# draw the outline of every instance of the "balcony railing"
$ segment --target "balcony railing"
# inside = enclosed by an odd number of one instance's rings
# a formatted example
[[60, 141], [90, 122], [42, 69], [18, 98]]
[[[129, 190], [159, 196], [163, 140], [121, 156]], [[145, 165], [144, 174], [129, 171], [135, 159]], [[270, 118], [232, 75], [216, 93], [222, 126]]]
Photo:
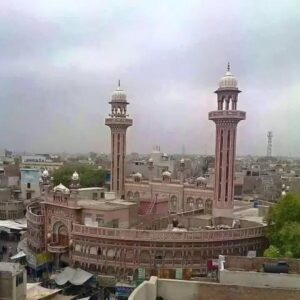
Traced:
[[31, 210], [31, 207], [29, 206], [28, 205], [26, 215], [26, 219], [31, 222], [37, 224], [42, 225], [44, 224], [45, 216], [43, 215], [34, 214]]
[[159, 259], [161, 260], [151, 258], [149, 259], [144, 259], [136, 260], [133, 258], [118, 258], [114, 259], [100, 256], [97, 258], [90, 256], [92, 255], [87, 255], [83, 253], [72, 253], [72, 260], [84, 263], [103, 264], [104, 261], [106, 265], [113, 265], [113, 266], [122, 264], [128, 267], [133, 266], [142, 266], [147, 267], [151, 266], [158, 267], [156, 266], [167, 267], [182, 267], [182, 266], [195, 268], [200, 267], [205, 267], [206, 265], [202, 260], [198, 258], [196, 259], [192, 259], [188, 261], [185, 259], [167, 259], [169, 258], [163, 259]]
[[48, 251], [52, 253], [64, 253], [68, 251], [69, 247], [66, 245], [62, 245], [55, 243], [49, 243], [47, 246]]
[[132, 119], [121, 117], [118, 117], [114, 118], [106, 118], [105, 121], [105, 125], [115, 125], [119, 124], [120, 125], [124, 125], [131, 126], [132, 124]]
[[220, 118], [220, 117], [225, 118], [232, 119], [230, 118], [239, 119], [245, 119], [246, 117], [246, 113], [242, 111], [234, 110], [219, 110], [217, 111], [213, 111], [209, 113], [209, 119]]
[[235, 240], [259, 237], [264, 236], [264, 227], [257, 227], [237, 229], [221, 230], [207, 230], [188, 232], [178, 232], [146, 230], [119, 229], [103, 227], [91, 227], [83, 225], [75, 224], [74, 223], [72, 233], [74, 235], [79, 235], [100, 238], [126, 240], [149, 241], [180, 242], [184, 241], [197, 242], [209, 242], [231, 240]]

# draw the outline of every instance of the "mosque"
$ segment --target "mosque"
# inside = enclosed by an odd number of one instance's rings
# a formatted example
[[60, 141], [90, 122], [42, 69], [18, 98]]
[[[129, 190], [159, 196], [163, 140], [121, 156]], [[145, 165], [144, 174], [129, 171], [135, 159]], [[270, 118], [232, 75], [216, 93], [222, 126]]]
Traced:
[[84, 189], [80, 187], [80, 174], [73, 173], [72, 182], [69, 188], [62, 185], [52, 187], [49, 173], [45, 170], [40, 181], [42, 197], [40, 202], [31, 203], [27, 208], [28, 235], [27, 243], [31, 253], [50, 253], [53, 264], [58, 267], [66, 264], [100, 274], [112, 275], [121, 278], [143, 276], [148, 279], [151, 274], [173, 279], [180, 269], [183, 278], [189, 278], [194, 274], [207, 273], [210, 262], [221, 254], [232, 255], [247, 255], [250, 250], [260, 255], [266, 246], [263, 224], [249, 220], [234, 218], [234, 180], [237, 124], [246, 118], [246, 113], [237, 109], [239, 91], [237, 80], [232, 74], [229, 65], [226, 74], [221, 78], [218, 88], [215, 92], [217, 96], [217, 109], [209, 113], [208, 118], [216, 124], [215, 158], [215, 186], [208, 186], [206, 177], [198, 177], [193, 184], [187, 183], [184, 177], [185, 163], [184, 158], [180, 162], [180, 177], [175, 180], [169, 170], [164, 170], [158, 179], [153, 173], [153, 159], [148, 160], [149, 177], [146, 181], [140, 173], [135, 173], [131, 178], [125, 178], [126, 131], [133, 123], [127, 112], [128, 100], [125, 92], [119, 85], [110, 98], [111, 112], [104, 122], [111, 130], [111, 175], [110, 192], [105, 192], [103, 188], [90, 188]]

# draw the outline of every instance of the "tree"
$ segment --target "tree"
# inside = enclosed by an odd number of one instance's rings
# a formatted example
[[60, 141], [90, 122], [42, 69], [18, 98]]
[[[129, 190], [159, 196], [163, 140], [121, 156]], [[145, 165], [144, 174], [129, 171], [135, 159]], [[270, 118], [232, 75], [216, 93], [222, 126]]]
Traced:
[[97, 156], [97, 153], [93, 152], [91, 152], [90, 151], [89, 156], [92, 160], [95, 160]]
[[[267, 236], [271, 245], [265, 252], [265, 256], [273, 255], [277, 255], [277, 257], [291, 257], [300, 258], [300, 195], [296, 194], [291, 194], [289, 193], [277, 203], [274, 207], [270, 208], [267, 220], [269, 227], [268, 231]], [[275, 251], [277, 248], [278, 252]]]
[[80, 178], [80, 182], [82, 187], [96, 187], [103, 186], [105, 182], [106, 175], [106, 171], [101, 169], [101, 170], [89, 165], [69, 164], [71, 165], [66, 165], [54, 171], [52, 175], [54, 184], [57, 185], [60, 183], [68, 187], [70, 184], [72, 175], [75, 171], [79, 174]]

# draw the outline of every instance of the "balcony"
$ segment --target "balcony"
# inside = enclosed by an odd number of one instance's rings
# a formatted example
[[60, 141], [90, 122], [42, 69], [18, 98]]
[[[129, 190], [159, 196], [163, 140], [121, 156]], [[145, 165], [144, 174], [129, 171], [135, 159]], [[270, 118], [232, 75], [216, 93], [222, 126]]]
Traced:
[[101, 227], [91, 227], [74, 223], [72, 234], [84, 237], [92, 237], [104, 239], [117, 240], [149, 241], [164, 242], [212, 242], [243, 239], [263, 237], [264, 235], [264, 230], [263, 226], [258, 226], [245, 228], [225, 230], [206, 230], [182, 232], [176, 232], [148, 230], [141, 230], [125, 229]]
[[215, 111], [209, 112], [209, 120], [230, 119], [239, 120], [244, 120], [246, 117], [246, 112], [235, 110], [219, 110]]
[[61, 254], [59, 253], [64, 253], [68, 252], [69, 248], [67, 245], [63, 245], [56, 243], [52, 242], [48, 244], [47, 247], [48, 252], [52, 253], [56, 253]]
[[114, 118], [106, 118], [105, 121], [105, 125], [110, 126], [118, 126], [127, 127], [132, 126], [132, 119], [121, 117], [118, 117]]

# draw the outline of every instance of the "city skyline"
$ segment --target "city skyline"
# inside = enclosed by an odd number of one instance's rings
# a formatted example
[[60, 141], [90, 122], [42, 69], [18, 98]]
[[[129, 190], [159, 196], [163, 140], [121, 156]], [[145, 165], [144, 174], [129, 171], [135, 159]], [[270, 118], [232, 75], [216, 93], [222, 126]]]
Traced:
[[187, 153], [212, 154], [214, 150], [214, 125], [208, 121], [207, 113], [215, 107], [215, 92], [219, 79], [225, 74], [227, 61], [231, 61], [232, 71], [239, 81], [239, 88], [243, 91], [239, 105], [240, 109], [248, 112], [247, 120], [239, 128], [237, 136], [237, 155], [254, 154], [265, 155], [267, 146], [267, 131], [274, 131], [273, 155], [299, 156], [300, 150], [298, 115], [300, 107], [297, 102], [299, 95], [300, 66], [295, 63], [300, 46], [296, 42], [300, 38], [296, 27], [300, 25], [299, 13], [296, 8], [297, 2], [263, 1], [258, 4], [251, 1], [228, 1], [224, 3], [213, 4], [207, 1], [172, 2], [168, 1], [161, 3], [114, 2], [98, 4], [92, 0], [73, 6], [70, 1], [39, 3], [14, 1], [0, 4], [0, 64], [1, 138], [1, 148], [31, 152], [110, 152], [110, 132], [103, 122], [109, 111], [108, 101], [120, 78], [131, 104], [128, 113], [135, 121], [133, 127], [128, 130], [128, 152], [150, 153], [155, 144], [160, 144], [162, 151], [179, 154], [184, 143]]

